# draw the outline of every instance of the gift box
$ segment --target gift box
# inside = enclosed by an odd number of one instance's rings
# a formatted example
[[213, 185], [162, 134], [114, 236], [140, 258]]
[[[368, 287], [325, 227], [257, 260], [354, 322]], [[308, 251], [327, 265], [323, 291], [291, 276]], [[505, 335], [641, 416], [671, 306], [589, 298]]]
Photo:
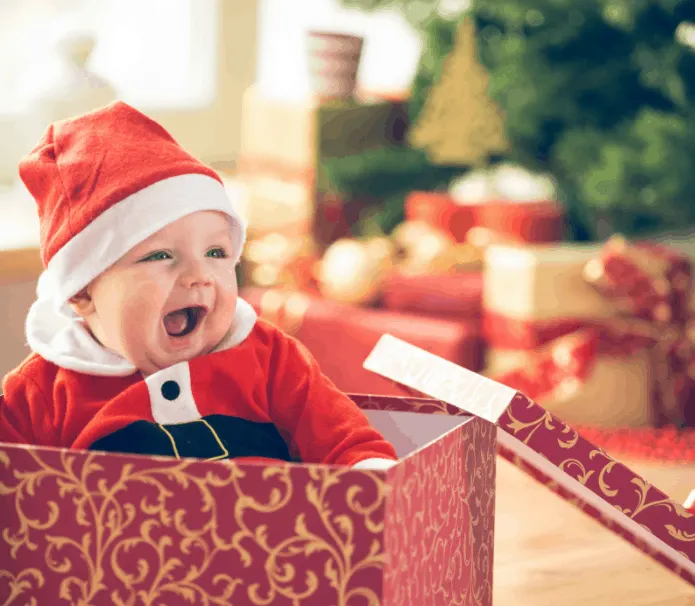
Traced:
[[506, 201], [490, 201], [477, 205], [477, 225], [489, 229], [504, 239], [514, 242], [533, 243], [546, 243], [559, 242], [565, 239], [566, 231], [564, 210], [557, 202], [549, 201], [527, 202]]
[[395, 445], [400, 461], [387, 471], [368, 471], [334, 466], [178, 459], [0, 444], [0, 509], [3, 531], [0, 541], [0, 594], [7, 604], [168, 604], [264, 604], [282, 605], [352, 604], [492, 604], [492, 580], [496, 445], [494, 427], [478, 418], [429, 414], [442, 408], [400, 398], [354, 397], [373, 423]]
[[565, 239], [566, 229], [564, 209], [557, 203], [549, 201], [530, 202], [498, 201], [490, 200], [467, 203], [457, 202], [449, 193], [416, 191], [408, 195], [405, 202], [405, 216], [407, 220], [422, 221], [450, 235], [458, 242], [465, 242], [470, 231], [475, 227], [487, 229], [499, 240], [512, 243], [546, 243], [559, 242]]
[[321, 102], [314, 97], [298, 100], [282, 100], [264, 96], [255, 85], [245, 91], [242, 103], [243, 121], [240, 157], [272, 160], [284, 166], [316, 172], [317, 163], [324, 157], [339, 157], [386, 146], [402, 143], [407, 123], [407, 100], [386, 101], [382, 100]]
[[[695, 586], [695, 517], [683, 507], [628, 468], [586, 440], [571, 427], [535, 402], [516, 390], [460, 367], [390, 335], [384, 335], [365, 362], [365, 368], [404, 385], [412, 391], [440, 401], [442, 410], [448, 414], [473, 414], [497, 427], [499, 453], [522, 470], [577, 507], [691, 584]], [[432, 406], [432, 401], [428, 400], [423, 406]]]
[[403, 395], [403, 390], [397, 385], [363, 369], [362, 363], [385, 330], [417, 344], [437, 355], [471, 369], [481, 369], [483, 361], [483, 342], [479, 321], [474, 319], [441, 319], [386, 309], [359, 307], [336, 303], [330, 300], [296, 291], [250, 287], [241, 292], [242, 298], [252, 305], [260, 317], [276, 325], [302, 342], [316, 359], [322, 371], [343, 391], [384, 395]]
[[477, 205], [458, 205], [448, 193], [438, 192], [414, 191], [405, 198], [404, 209], [406, 220], [421, 221], [433, 227], [440, 229], [453, 237], [456, 242], [465, 242], [469, 230], [477, 224]]
[[489, 344], [486, 374], [525, 392], [569, 423], [609, 427], [679, 425], [693, 422], [689, 393], [692, 382], [692, 344], [689, 336], [687, 306], [691, 287], [690, 264], [684, 256], [649, 243], [629, 244], [617, 237], [602, 245], [562, 245], [513, 247], [495, 246], [487, 250], [483, 294], [483, 326]]
[[250, 236], [276, 231], [286, 233], [312, 233], [322, 247], [348, 234], [350, 226], [355, 223], [363, 206], [359, 201], [351, 200], [347, 203], [338, 197], [330, 195], [325, 173], [321, 168], [323, 161], [402, 143], [407, 121], [407, 105], [405, 101], [339, 101], [323, 103], [314, 98], [290, 101], [266, 97], [253, 86], [245, 91], [242, 103], [243, 116], [237, 174], [246, 187], [250, 198], [248, 223]]
[[382, 301], [384, 308], [407, 311], [446, 318], [477, 318], [481, 316], [483, 279], [481, 272], [477, 271], [421, 275], [412, 275], [396, 270], [387, 276], [382, 286]]

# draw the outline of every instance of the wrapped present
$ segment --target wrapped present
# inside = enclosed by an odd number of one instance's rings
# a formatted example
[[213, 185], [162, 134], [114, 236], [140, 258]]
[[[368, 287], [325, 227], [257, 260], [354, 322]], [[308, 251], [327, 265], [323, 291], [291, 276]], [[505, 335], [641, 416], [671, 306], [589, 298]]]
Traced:
[[460, 367], [390, 335], [384, 335], [363, 365], [368, 369], [405, 386], [415, 393], [439, 400], [446, 413], [472, 414], [486, 420], [497, 427], [500, 454], [564, 499], [577, 507], [691, 584], [695, 586], [695, 516], [631, 470], [585, 439], [570, 426], [518, 391]]
[[245, 92], [242, 103], [243, 122], [237, 174], [246, 187], [250, 197], [248, 225], [250, 237], [276, 231], [288, 234], [311, 234], [321, 247], [349, 234], [350, 228], [358, 219], [365, 203], [358, 200], [346, 200], [331, 194], [321, 164], [328, 159], [347, 156], [396, 144], [403, 140], [407, 116], [406, 101], [341, 101], [322, 103], [314, 98], [291, 101], [284, 101], [265, 96], [254, 85]]
[[450, 598], [461, 604], [492, 605], [492, 558], [494, 534], [495, 427], [477, 418], [442, 415], [440, 403], [368, 396], [353, 397], [372, 422], [395, 447], [400, 461], [386, 472], [317, 465], [180, 459], [0, 444], [0, 509], [3, 531], [0, 540], [0, 593], [8, 604], [260, 604], [295, 606], [326, 604], [446, 604]]
[[602, 246], [494, 247], [488, 251], [484, 291], [484, 331], [489, 342], [488, 374], [531, 395], [554, 413], [571, 423], [604, 426], [684, 425], [694, 421], [690, 395], [692, 390], [693, 354], [688, 307], [691, 285], [690, 263], [686, 258], [666, 248], [647, 243], [630, 245], [617, 236]]
[[450, 318], [476, 318], [481, 316], [483, 274], [479, 271], [426, 275], [411, 275], [396, 270], [387, 277], [382, 285], [382, 303], [385, 308]]
[[445, 192], [434, 192], [416, 191], [410, 193], [406, 198], [404, 205], [405, 219], [412, 221], [421, 221], [448, 234], [457, 242], [465, 242], [469, 230], [477, 224], [476, 205], [458, 205], [451, 196]]
[[547, 243], [560, 242], [566, 238], [566, 230], [564, 210], [557, 202], [549, 201], [527, 202], [499, 201], [499, 202], [490, 201], [477, 206], [477, 225], [489, 229], [504, 239], [513, 242], [538, 243]]
[[274, 172], [286, 177], [297, 172], [316, 179], [321, 159], [340, 157], [401, 143], [407, 123], [407, 104], [405, 100], [393, 101], [375, 100], [322, 103], [314, 98], [288, 101], [266, 97], [254, 85], [245, 91], [242, 103], [243, 120], [241, 137], [240, 166]]
[[[479, 321], [475, 319], [442, 319], [404, 312], [339, 304], [323, 298], [296, 291], [277, 289], [246, 288], [241, 293], [242, 298], [252, 305], [261, 317], [281, 328], [301, 341], [317, 360], [321, 369], [342, 391], [386, 395], [403, 395], [403, 390], [391, 382], [363, 369], [362, 362], [384, 332], [389, 331], [411, 341], [436, 354], [470, 369], [481, 369], [483, 360], [483, 343]], [[340, 344], [339, 355], [336, 355], [336, 344]]]
[[355, 224], [365, 205], [359, 200], [351, 199], [348, 205], [340, 197], [317, 191], [313, 177], [302, 171], [292, 171], [268, 164], [243, 161], [240, 165], [240, 181], [243, 185], [248, 202], [246, 211], [248, 226], [248, 236], [251, 240], [275, 233], [290, 237], [309, 235], [322, 249], [334, 241], [350, 234], [351, 226]]
[[412, 192], [405, 200], [405, 219], [420, 221], [439, 229], [452, 237], [458, 242], [470, 241], [469, 234], [474, 228], [484, 228], [493, 233], [498, 240], [513, 243], [544, 243], [559, 242], [565, 239], [566, 231], [564, 209], [555, 202], [544, 202], [482, 201], [469, 204], [458, 203], [446, 192]]
[[555, 182], [549, 175], [532, 173], [522, 167], [511, 164], [502, 164], [488, 170], [474, 170], [453, 181], [450, 187], [450, 196], [459, 207], [470, 207], [475, 208], [476, 226], [492, 231], [498, 239], [509, 242], [542, 243], [558, 242], [564, 239], [566, 230], [564, 209], [557, 201], [557, 190]]

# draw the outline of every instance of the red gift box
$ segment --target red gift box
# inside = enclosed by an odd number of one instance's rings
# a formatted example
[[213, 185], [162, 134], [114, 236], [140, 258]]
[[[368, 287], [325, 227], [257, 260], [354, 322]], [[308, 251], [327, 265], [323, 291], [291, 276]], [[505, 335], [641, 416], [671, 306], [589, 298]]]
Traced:
[[483, 363], [483, 343], [479, 320], [448, 320], [389, 310], [348, 306], [305, 293], [259, 288], [246, 288], [240, 294], [261, 317], [275, 324], [301, 341], [317, 360], [322, 371], [343, 391], [384, 395], [403, 395], [403, 390], [391, 382], [363, 369], [362, 362], [385, 331], [390, 332], [419, 345], [435, 354], [468, 368], [479, 370]]
[[440, 192], [415, 191], [407, 196], [405, 202], [405, 216], [406, 220], [421, 221], [433, 227], [440, 229], [454, 238], [456, 242], [465, 242], [468, 231], [477, 224], [476, 206], [464, 206], [456, 204], [449, 194]]
[[504, 238], [511, 241], [531, 243], [543, 243], [558, 242], [565, 239], [566, 231], [564, 211], [558, 203], [550, 201], [533, 202], [491, 201], [478, 205], [477, 216], [477, 225], [489, 229]]
[[453, 318], [476, 318], [481, 316], [483, 279], [480, 271], [425, 275], [410, 275], [400, 272], [394, 272], [387, 277], [382, 285], [382, 302], [385, 308]]
[[384, 335], [365, 362], [365, 368], [398, 382], [410, 389], [447, 404], [446, 411], [450, 414], [473, 414], [498, 427], [499, 453], [546, 486], [691, 584], [695, 584], [695, 516], [628, 468], [585, 439], [568, 425], [516, 390], [462, 368], [389, 335]]
[[0, 541], [0, 592], [5, 604], [106, 604], [138, 606], [146, 604], [271, 604], [275, 606], [389, 604], [471, 604], [491, 606], [494, 526], [495, 427], [477, 418], [425, 413], [443, 411], [440, 403], [354, 396], [372, 422], [395, 446], [401, 461], [386, 472], [317, 465], [244, 463], [232, 461], [203, 461], [0, 444], [0, 517], [3, 529]]
[[492, 200], [475, 204], [457, 204], [449, 194], [441, 192], [416, 191], [411, 193], [405, 200], [405, 219], [422, 221], [449, 234], [458, 242], [464, 242], [469, 231], [474, 227], [482, 227], [488, 229], [506, 241], [533, 243], [547, 243], [565, 240], [566, 230], [564, 209], [556, 202], [550, 201], [527, 202], [499, 201]]

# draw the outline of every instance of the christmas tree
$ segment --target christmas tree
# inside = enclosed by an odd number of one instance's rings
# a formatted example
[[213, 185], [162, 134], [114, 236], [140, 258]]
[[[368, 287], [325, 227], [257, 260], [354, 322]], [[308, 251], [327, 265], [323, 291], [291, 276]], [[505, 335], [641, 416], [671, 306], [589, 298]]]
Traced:
[[467, 2], [443, 0], [341, 0], [345, 5], [370, 10], [397, 6], [422, 35], [425, 49], [412, 89], [411, 120], [415, 123], [434, 83], [439, 81], [445, 57], [451, 52], [457, 20], [472, 16], [477, 32], [477, 55], [489, 77], [489, 94], [503, 112], [509, 150], [507, 157], [534, 171], [551, 172], [560, 184], [575, 239], [596, 238], [596, 224], [605, 220], [614, 229], [630, 234], [695, 224], [695, 171], [693, 165], [695, 141], [695, 55], [692, 49], [695, 0], [640, 0], [633, 2], [598, 0], [471, 0]]

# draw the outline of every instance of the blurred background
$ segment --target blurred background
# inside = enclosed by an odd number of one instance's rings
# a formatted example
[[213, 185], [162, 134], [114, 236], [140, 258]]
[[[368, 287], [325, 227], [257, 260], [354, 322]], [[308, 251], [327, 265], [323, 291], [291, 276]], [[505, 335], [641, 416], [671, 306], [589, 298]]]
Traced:
[[[304, 37], [308, 29], [339, 26], [341, 30], [361, 33], [370, 38], [360, 79], [368, 86], [391, 87], [403, 91], [410, 86], [420, 50], [419, 38], [395, 10], [380, 16], [343, 8], [335, 0], [305, 0], [301, 12], [278, 0], [252, 0], [245, 2], [230, 0], [155, 0], [144, 2], [107, 0], [98, 4], [77, 0], [31, 0], [25, 3], [5, 0], [0, 3], [0, 50], [0, 116], [2, 120], [2, 149], [0, 177], [5, 183], [15, 177], [17, 160], [35, 134], [24, 135], [23, 127], [42, 130], [45, 120], [36, 117], [37, 105], [48, 102], [73, 102], [61, 113], [70, 114], [81, 102], [100, 104], [95, 88], [104, 87], [103, 97], [118, 97], [161, 120], [190, 151], [208, 162], [234, 163], [239, 153], [242, 93], [257, 81], [265, 93], [280, 99], [300, 99], [310, 91]], [[76, 70], [83, 67], [91, 73], [90, 81], [80, 81]]]
[[233, 201], [249, 221], [249, 236], [239, 272], [243, 295], [261, 315], [304, 342], [339, 388], [352, 392], [402, 394], [401, 389], [363, 370], [361, 364], [382, 333], [389, 332], [456, 363], [522, 390], [611, 452], [670, 469], [695, 462], [695, 344], [691, 270], [695, 244], [695, 0], [250, 0], [0, 0], [0, 377], [28, 355], [22, 326], [41, 271], [36, 208], [17, 176], [17, 164], [50, 123], [123, 99], [161, 122], [185, 148], [221, 173]]
[[[159, 120], [186, 149], [221, 172], [231, 197], [249, 222], [249, 237], [239, 272], [243, 295], [266, 318], [303, 340], [338, 386], [347, 391], [398, 393], [398, 388], [362, 369], [361, 363], [382, 332], [392, 332], [450, 360], [524, 390], [569, 421], [600, 429], [684, 427], [695, 423], [690, 394], [695, 358], [666, 359], [668, 349], [690, 352], [692, 226], [695, 222], [695, 116], [694, 0], [625, 3], [590, 0], [579, 7], [554, 1], [400, 0], [107, 0], [97, 3], [80, 0], [0, 0], [0, 279], [3, 283], [0, 370], [4, 374], [27, 354], [22, 326], [40, 268], [36, 206], [16, 174], [18, 161], [36, 142], [48, 124], [122, 99]], [[637, 320], [649, 323], [652, 334], [674, 333], [676, 340], [625, 345], [636, 329], [616, 328]], [[654, 355], [669, 367], [668, 380], [655, 387]], [[339, 338], [346, 345], [339, 360], [333, 354], [332, 343]]]

